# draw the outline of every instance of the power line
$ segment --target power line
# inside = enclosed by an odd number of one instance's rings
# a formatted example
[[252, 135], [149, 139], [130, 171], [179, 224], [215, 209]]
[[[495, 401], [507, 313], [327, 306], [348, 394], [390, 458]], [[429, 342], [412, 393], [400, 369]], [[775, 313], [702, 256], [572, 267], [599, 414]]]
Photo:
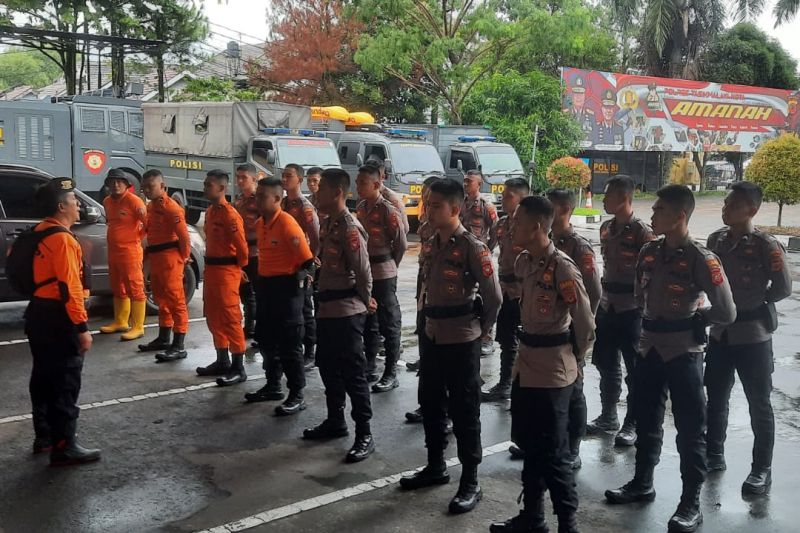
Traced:
[[253, 35], [242, 32], [222, 25], [214, 22], [210, 22], [211, 25], [227, 30], [239, 35], [255, 39], [260, 43], [265, 42], [266, 38], [264, 37], [257, 37]]

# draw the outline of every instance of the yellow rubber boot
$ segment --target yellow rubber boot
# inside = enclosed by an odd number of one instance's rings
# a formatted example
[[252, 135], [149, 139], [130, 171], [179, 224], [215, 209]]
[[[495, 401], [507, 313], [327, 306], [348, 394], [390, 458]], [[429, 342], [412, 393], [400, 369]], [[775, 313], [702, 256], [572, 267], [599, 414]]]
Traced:
[[100, 328], [101, 333], [107, 334], [128, 331], [129, 329], [128, 321], [131, 309], [131, 303], [129, 298], [118, 298], [114, 297], [114, 314], [115, 318], [113, 323], [109, 325]]
[[128, 332], [121, 335], [121, 341], [127, 341], [137, 339], [144, 336], [144, 324], [146, 312], [146, 303], [145, 299], [140, 301], [133, 301], [131, 305], [131, 328]]

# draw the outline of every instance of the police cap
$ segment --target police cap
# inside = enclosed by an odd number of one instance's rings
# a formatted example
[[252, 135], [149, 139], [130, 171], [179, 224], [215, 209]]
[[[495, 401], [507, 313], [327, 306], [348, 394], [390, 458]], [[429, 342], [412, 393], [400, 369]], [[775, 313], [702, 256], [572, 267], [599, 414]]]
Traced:
[[602, 92], [602, 105], [607, 106], [615, 106], [617, 102], [616, 101], [616, 96], [613, 90], [607, 89]]
[[574, 93], [585, 93], [585, 83], [584, 79], [581, 75], [577, 75], [573, 77], [571, 91]]
[[44, 184], [37, 189], [35, 195], [35, 203], [39, 209], [45, 211], [42, 215], [47, 216], [52, 215], [58, 204], [61, 200], [64, 194], [74, 191], [75, 184], [73, 179], [63, 177], [61, 178], [55, 178]]

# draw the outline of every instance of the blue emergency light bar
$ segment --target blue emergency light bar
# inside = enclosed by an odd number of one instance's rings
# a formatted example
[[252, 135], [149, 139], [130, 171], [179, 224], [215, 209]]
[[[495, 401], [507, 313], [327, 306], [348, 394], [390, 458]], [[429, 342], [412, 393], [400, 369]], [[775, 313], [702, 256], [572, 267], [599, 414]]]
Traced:
[[312, 129], [301, 129], [279, 128], [263, 128], [262, 132], [269, 135], [296, 135], [308, 137], [319, 137], [324, 138], [326, 133], [322, 132], [318, 132]]
[[461, 136], [457, 138], [461, 142], [469, 143], [470, 142], [477, 142], [481, 141], [494, 142], [498, 139], [492, 136]]
[[427, 131], [425, 130], [406, 129], [400, 128], [391, 128], [386, 130], [386, 134], [397, 137], [414, 138], [424, 139], [427, 135]]

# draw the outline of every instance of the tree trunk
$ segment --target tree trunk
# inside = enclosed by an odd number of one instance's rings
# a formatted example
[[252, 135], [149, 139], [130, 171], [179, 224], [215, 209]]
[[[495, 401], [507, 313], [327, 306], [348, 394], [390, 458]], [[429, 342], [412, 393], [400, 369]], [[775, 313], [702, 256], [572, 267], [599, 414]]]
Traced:
[[165, 86], [164, 79], [165, 75], [164, 70], [164, 65], [163, 54], [160, 50], [156, 58], [156, 62], [158, 77], [158, 101], [163, 103], [165, 100]]
[[[124, 97], [124, 51], [121, 45], [117, 44], [111, 44], [112, 91], [113, 95], [120, 98]], [[113, 16], [109, 19], [110, 25], [110, 35], [115, 36], [119, 36], [119, 31], [118, 24]]]
[[77, 59], [76, 61], [77, 48], [74, 41], [70, 43], [65, 43], [64, 66], [64, 72], [66, 89], [67, 95], [75, 95], [76, 93], [77, 82], [76, 77], [77, 71], [76, 73]]
[[783, 205], [784, 205], [782, 201], [779, 201], [779, 209], [777, 226], [782, 228], [782, 213]]

